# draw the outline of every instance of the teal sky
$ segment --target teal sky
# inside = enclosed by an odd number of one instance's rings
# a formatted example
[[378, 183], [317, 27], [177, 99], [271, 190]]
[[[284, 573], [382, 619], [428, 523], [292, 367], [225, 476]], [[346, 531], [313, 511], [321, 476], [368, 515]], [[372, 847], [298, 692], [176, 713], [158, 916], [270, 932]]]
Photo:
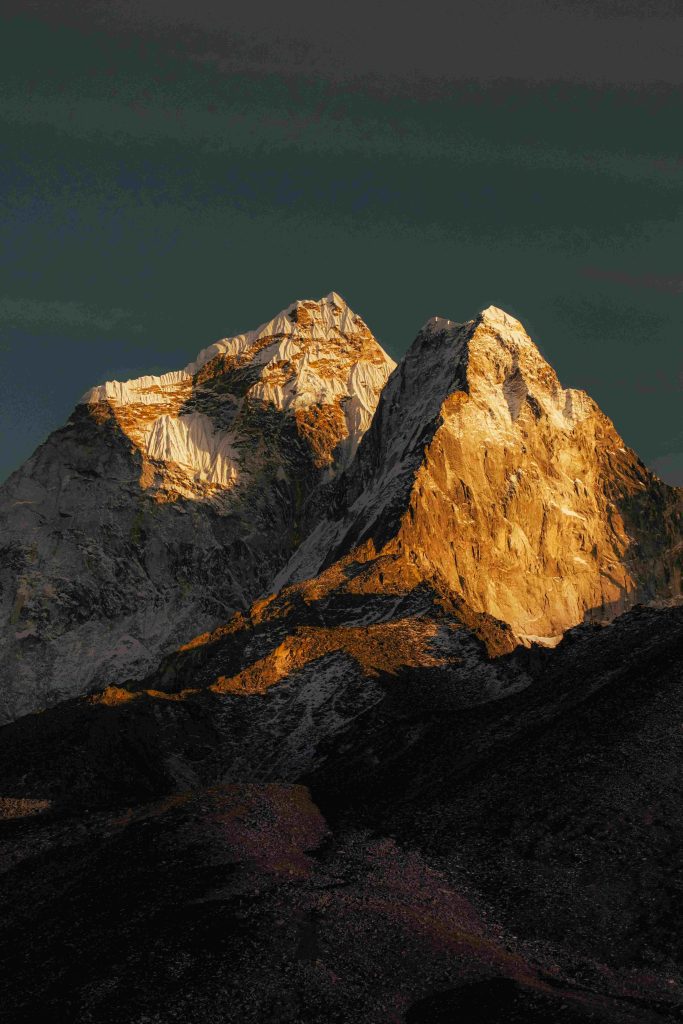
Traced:
[[[479, 72], [466, 38], [449, 50], [435, 42], [436, 73], [425, 56], [402, 75], [394, 49], [377, 62], [342, 32], [345, 57], [312, 36], [279, 38], [274, 31], [197, 24], [189, 35], [177, 24], [103, 24], [101, 17], [48, 19], [35, 7], [3, 22], [0, 40], [4, 85], [0, 94], [2, 206], [0, 314], [0, 478], [17, 466], [69, 413], [83, 391], [99, 381], [179, 368], [214, 339], [256, 326], [294, 300], [338, 291], [364, 318], [388, 351], [398, 359], [429, 315], [466, 319], [491, 302], [518, 316], [566, 385], [588, 389], [637, 452], [671, 481], [683, 483], [682, 180], [680, 142], [683, 106], [673, 60], [666, 62], [666, 4], [651, 25], [650, 56], [641, 36], [637, 80], [630, 81], [615, 47], [614, 59], [552, 70], [529, 59], [500, 68], [481, 57]], [[620, 20], [590, 16], [598, 44], [610, 27], [627, 53], [629, 11]]]

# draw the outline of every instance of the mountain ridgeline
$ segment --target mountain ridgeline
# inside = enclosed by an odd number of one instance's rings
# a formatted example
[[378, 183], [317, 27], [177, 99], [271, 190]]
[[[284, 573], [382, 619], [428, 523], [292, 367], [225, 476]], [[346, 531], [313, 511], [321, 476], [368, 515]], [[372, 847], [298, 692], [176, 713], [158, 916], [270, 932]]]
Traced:
[[[586, 620], [608, 621], [638, 602], [668, 601], [681, 595], [683, 492], [658, 480], [625, 445], [611, 423], [585, 393], [564, 388], [517, 320], [493, 306], [463, 325], [435, 317], [427, 322], [397, 369], [363, 322], [335, 292], [319, 301], [298, 301], [257, 330], [212, 344], [182, 371], [94, 387], [70, 417], [0, 490], [2, 653], [1, 713], [6, 720], [80, 694], [144, 680], [178, 647], [199, 649], [202, 638], [237, 614], [251, 622], [319, 594], [354, 607], [359, 628], [374, 627], [411, 594], [430, 594], [431, 607], [446, 608], [496, 655], [522, 644], [556, 645], [566, 630]], [[225, 681], [245, 670], [245, 653], [218, 674]], [[280, 592], [277, 599], [250, 611], [255, 599]], [[319, 657], [315, 642], [293, 662]], [[323, 643], [325, 657], [336, 649], [332, 634]], [[423, 624], [432, 614], [420, 601]]]

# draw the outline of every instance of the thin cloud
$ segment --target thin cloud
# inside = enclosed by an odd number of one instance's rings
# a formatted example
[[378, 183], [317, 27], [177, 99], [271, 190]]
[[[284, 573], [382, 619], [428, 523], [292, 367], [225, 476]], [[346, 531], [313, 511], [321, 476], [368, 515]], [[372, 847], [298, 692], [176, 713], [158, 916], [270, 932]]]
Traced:
[[584, 277], [598, 281], [606, 281], [622, 285], [631, 288], [642, 288], [674, 295], [683, 294], [683, 275], [661, 275], [648, 273], [636, 274], [622, 271], [591, 267], [582, 268], [581, 273]]
[[50, 301], [0, 296], [0, 325], [5, 327], [38, 329], [65, 329], [92, 330], [108, 332], [123, 328], [129, 330], [140, 331], [142, 326], [133, 322], [132, 314], [124, 309], [115, 308], [106, 310], [96, 309], [75, 301]]
[[434, 109], [441, 125], [438, 133], [415, 117], [399, 99], [390, 121], [378, 103], [368, 100], [361, 112], [347, 113], [339, 100], [321, 103], [313, 110], [308, 102], [299, 109], [266, 107], [256, 85], [247, 99], [236, 105], [211, 106], [195, 101], [172, 107], [150, 99], [146, 106], [80, 95], [36, 95], [29, 104], [22, 94], [0, 98], [0, 119], [23, 128], [48, 127], [75, 138], [105, 142], [125, 147], [133, 141], [144, 150], [167, 139], [204, 154], [257, 155], [295, 150], [320, 155], [357, 154], [359, 158], [398, 158], [424, 164], [436, 159], [453, 161], [462, 166], [515, 167], [564, 173], [571, 172], [653, 185], [666, 192], [678, 188], [683, 174], [683, 166], [674, 165], [663, 175], [651, 155], [593, 150], [587, 153], [531, 141], [513, 145], [482, 134], [462, 136], [454, 112], [446, 106]]
[[211, 54], [234, 70], [236, 66], [283, 75], [305, 68], [308, 73], [335, 81], [347, 81], [368, 76], [398, 88], [407, 81], [414, 88], [417, 79], [450, 82], [466, 79], [491, 82], [505, 78], [529, 81], [564, 81], [637, 85], [665, 82], [680, 84], [683, 75], [679, 39], [683, 17], [675, 0], [650, 0], [646, 5], [632, 0], [561, 0], [523, 0], [506, 6], [498, 0], [463, 0], [457, 5], [444, 4], [442, 0], [422, 0], [418, 11], [409, 0], [395, 0], [391, 5], [365, 0], [350, 0], [342, 7], [313, 0], [298, 0], [286, 5], [274, 0], [253, 0], [248, 4], [223, 4], [210, 0], [121, 0], [63, 0], [58, 6], [51, 0], [8, 0], [10, 13], [30, 14], [53, 23], [97, 28], [139, 37], [146, 35], [178, 51]]

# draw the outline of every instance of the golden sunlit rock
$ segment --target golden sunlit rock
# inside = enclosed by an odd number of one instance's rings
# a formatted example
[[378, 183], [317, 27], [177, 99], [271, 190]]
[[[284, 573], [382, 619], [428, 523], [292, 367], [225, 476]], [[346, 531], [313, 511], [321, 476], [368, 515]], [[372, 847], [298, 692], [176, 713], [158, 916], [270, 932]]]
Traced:
[[355, 463], [328, 502], [333, 510], [296, 552], [277, 584], [313, 576], [334, 558], [347, 557], [365, 565], [355, 578], [358, 588], [410, 588], [417, 578], [432, 581], [439, 590], [459, 596], [474, 612], [484, 612], [509, 625], [522, 643], [555, 644], [564, 631], [588, 618], [607, 621], [637, 602], [681, 595], [683, 492], [660, 482], [626, 446], [609, 420], [584, 392], [564, 388], [517, 320], [492, 306], [473, 321], [460, 325], [436, 318], [428, 322], [382, 394], [378, 410]]

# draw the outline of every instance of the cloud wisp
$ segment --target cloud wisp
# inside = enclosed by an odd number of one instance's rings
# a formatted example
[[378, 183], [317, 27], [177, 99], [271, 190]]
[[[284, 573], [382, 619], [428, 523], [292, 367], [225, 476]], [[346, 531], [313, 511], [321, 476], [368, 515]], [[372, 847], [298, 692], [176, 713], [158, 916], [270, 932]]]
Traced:
[[100, 332], [109, 332], [121, 330], [140, 332], [142, 328], [131, 312], [118, 308], [104, 310], [97, 309], [77, 301], [54, 301], [0, 296], [0, 325], [7, 328], [64, 330], [92, 330]]

